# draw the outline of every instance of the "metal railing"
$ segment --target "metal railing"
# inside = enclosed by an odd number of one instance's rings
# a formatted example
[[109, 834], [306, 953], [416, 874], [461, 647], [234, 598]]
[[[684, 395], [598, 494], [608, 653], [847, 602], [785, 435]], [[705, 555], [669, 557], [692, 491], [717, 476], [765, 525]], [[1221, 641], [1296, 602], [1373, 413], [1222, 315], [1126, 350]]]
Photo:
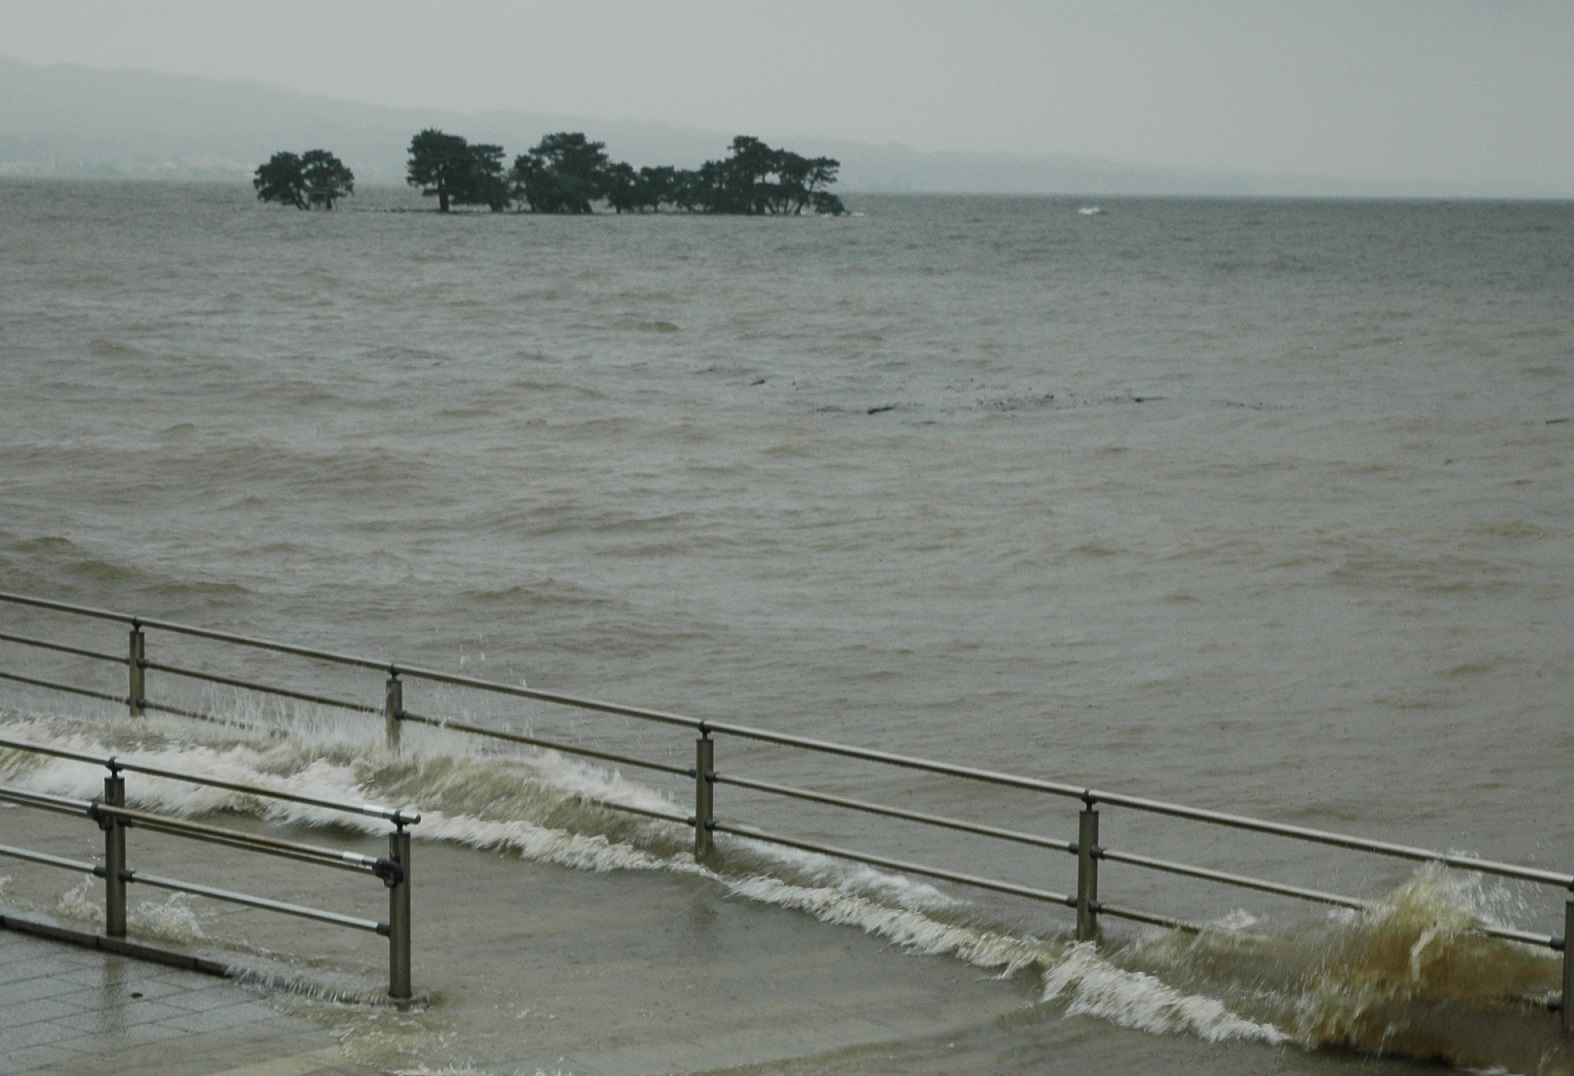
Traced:
[[[410, 834], [406, 827], [419, 823], [419, 813], [367, 804], [350, 804], [140, 763], [120, 756], [105, 757], [0, 736], [0, 749], [100, 765], [108, 769], [102, 796], [89, 802], [0, 784], [0, 802], [89, 818], [105, 833], [103, 861], [91, 863], [1, 844], [0, 856], [81, 872], [104, 880], [105, 936], [123, 940], [128, 933], [127, 886], [139, 884], [381, 935], [389, 940], [389, 996], [400, 1001], [411, 999]], [[389, 919], [378, 921], [143, 872], [128, 863], [126, 831], [132, 827], [315, 865], [377, 876], [389, 891]], [[388, 857], [378, 857], [205, 824], [126, 806], [125, 772], [136, 773], [384, 820], [393, 824]]]
[[[1574, 997], [1574, 957], [1567, 940], [1574, 936], [1574, 874], [1376, 840], [986, 769], [503, 683], [463, 675], [2, 592], [0, 602], [130, 625], [126, 656], [13, 634], [0, 634], [3, 641], [127, 667], [125, 696], [0, 670], [0, 679], [126, 704], [132, 716], [153, 710], [212, 720], [217, 716], [149, 697], [147, 672], [364, 714], [382, 714], [387, 748], [398, 752], [404, 725], [424, 726], [646, 770], [692, 782], [693, 814], [597, 799], [600, 806], [692, 828], [694, 858], [705, 861], [715, 854], [718, 834], [785, 847], [1074, 910], [1077, 939], [1096, 939], [1104, 917], [1193, 931], [1203, 929], [1197, 922], [1102, 899], [1099, 868], [1106, 863], [1359, 912], [1375, 902], [1305, 886], [1160, 858], [1100, 843], [1102, 810], [1116, 807], [1140, 816], [1174, 819], [1404, 861], [1435, 864], [1564, 891], [1562, 936], [1479, 922], [1486, 935], [1562, 953], [1562, 998]], [[1079, 803], [1074, 841], [984, 822], [875, 802], [716, 768], [716, 743], [722, 738], [918, 774]], [[772, 799], [785, 799], [1068, 855], [1075, 860], [1075, 891], [1059, 892], [1002, 878], [843, 847], [765, 828], [716, 814], [716, 787], [727, 786]], [[424, 714], [405, 708], [405, 688], [414, 682], [479, 692], [493, 698], [531, 701], [695, 733], [693, 765], [650, 759], [607, 747]], [[148, 659], [145, 634], [148, 630], [384, 674], [381, 706], [262, 681]], [[1571, 1031], [1570, 1005], [1558, 1002], [1565, 1035]]]

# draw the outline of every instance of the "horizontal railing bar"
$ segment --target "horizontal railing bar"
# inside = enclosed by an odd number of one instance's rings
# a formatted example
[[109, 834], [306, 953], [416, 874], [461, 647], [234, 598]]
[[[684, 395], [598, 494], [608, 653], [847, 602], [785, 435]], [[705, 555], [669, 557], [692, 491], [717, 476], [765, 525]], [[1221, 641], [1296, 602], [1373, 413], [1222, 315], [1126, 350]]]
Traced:
[[378, 818], [404, 825], [419, 824], [420, 814], [405, 814], [402, 809], [384, 807], [372, 804], [348, 804], [276, 789], [187, 773], [126, 760], [118, 756], [103, 756], [31, 743], [0, 736], [0, 747], [16, 749], [138, 773], [270, 798], [278, 799]]
[[[1147, 924], [1198, 933], [1205, 929], [1205, 925], [1170, 917], [1144, 912], [1102, 902], [1099, 907], [1100, 914], [1107, 915]], [[1490, 926], [1478, 923], [1475, 928], [1485, 935], [1555, 950], [1561, 948], [1558, 938], [1547, 935]]]
[[525, 734], [490, 729], [460, 721], [434, 718], [402, 710], [398, 716], [402, 720], [437, 728], [553, 750], [600, 760], [630, 765], [679, 776], [692, 776], [692, 770], [671, 764], [659, 763], [611, 752], [567, 744]]
[[358, 871], [375, 871], [378, 859], [359, 853], [336, 850], [273, 837], [245, 833], [149, 812], [97, 802], [93, 806], [98, 813], [127, 820], [139, 826], [205, 841], [249, 849], [267, 854], [277, 854], [329, 866]]
[[0, 592], [0, 601], [70, 613], [125, 623], [133, 623], [138, 619], [130, 615], [84, 606], [25, 596], [7, 592]]
[[5, 786], [0, 786], [0, 800], [21, 804], [62, 813], [86, 816], [92, 806], [90, 802]]
[[142, 703], [144, 709], [157, 711], [196, 720], [200, 720], [218, 724], [230, 724], [230, 720], [212, 714], [190, 710], [166, 704], [159, 703], [150, 699], [144, 699]]
[[1111, 804], [1128, 808], [1329, 845], [1421, 862], [1437, 862], [1452, 867], [1567, 888], [1574, 887], [1574, 875], [1486, 860], [1475, 857], [1451, 854], [1241, 816], [1090, 789], [1087, 793], [1090, 802]]
[[1028, 833], [989, 826], [964, 820], [862, 801], [820, 792], [725, 774], [715, 773], [714, 782], [843, 808], [1045, 848], [1075, 853], [1075, 844]]
[[695, 820], [690, 816], [685, 816], [663, 812], [654, 809], [619, 803], [602, 799], [590, 799], [586, 801], [603, 808], [631, 813], [655, 819], [692, 827]]
[[1305, 888], [1155, 858], [1101, 847], [1098, 856], [1105, 860], [1218, 883], [1240, 888], [1250, 889], [1325, 904], [1360, 910], [1371, 907], [1373, 902]]
[[390, 662], [320, 650], [312, 648], [154, 619], [136, 618], [135, 622], [143, 627], [190, 636], [315, 659], [345, 665], [386, 671], [390, 669]]
[[1100, 902], [1098, 910], [1100, 914], [1172, 929], [1195, 933], [1201, 933], [1205, 929], [1204, 925], [1173, 917], [1140, 911], [1119, 905]]
[[142, 873], [129, 869], [122, 874], [125, 881], [271, 911], [320, 922], [387, 935], [387, 924], [376, 921], [216, 888]]
[[715, 821], [710, 828], [715, 832], [735, 835], [899, 871], [1046, 902], [1074, 906], [1075, 898], [1065, 895], [989, 878], [941, 869], [784, 836], [752, 827]]
[[106, 701], [123, 704], [127, 701], [125, 697], [40, 679], [0, 671], [0, 679], [94, 698]]
[[991, 770], [934, 761], [917, 757], [863, 748], [789, 734], [778, 733], [740, 725], [705, 721], [703, 730], [769, 743], [943, 775], [963, 778], [1002, 786], [1063, 796], [1081, 798], [1084, 791], [1082, 787], [1019, 776]]
[[0, 633], [0, 640], [52, 651], [65, 653], [127, 666], [129, 659], [126, 655], [112, 655], [73, 646], [4, 633]]
[[143, 668], [222, 685], [256, 691], [262, 693], [363, 713], [381, 713], [381, 708], [278, 687], [176, 666], [144, 661]]
[[[69, 749], [36, 744], [7, 737], [0, 737], [0, 748], [6, 748], [107, 767], [109, 763], [108, 757], [90, 754]], [[115, 765], [122, 765], [116, 758]]]
[[93, 874], [97, 865], [93, 863], [85, 863], [47, 854], [0, 844], [0, 855], [52, 866], [79, 871], [86, 874]]
[[136, 823], [149, 831], [166, 833], [223, 847], [272, 856], [313, 865], [362, 872], [369, 870], [354, 862], [344, 862], [306, 853], [286, 849], [268, 848], [244, 841], [233, 835], [193, 833], [189, 830], [158, 822]]
[[707, 725], [705, 721], [683, 715], [505, 684], [467, 676], [400, 664], [387, 667], [401, 675], [455, 686], [468, 687], [489, 692], [672, 725], [698, 730]]
[[1562, 950], [1561, 939], [1550, 935], [1535, 933], [1477, 923], [1477, 929], [1489, 936], [1555, 950]]

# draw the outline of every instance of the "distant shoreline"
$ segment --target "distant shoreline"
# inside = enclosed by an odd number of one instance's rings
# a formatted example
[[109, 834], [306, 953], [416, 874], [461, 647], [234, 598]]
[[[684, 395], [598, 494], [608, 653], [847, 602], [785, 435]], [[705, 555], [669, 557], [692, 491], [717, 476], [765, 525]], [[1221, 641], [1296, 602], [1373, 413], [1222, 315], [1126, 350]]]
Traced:
[[[1574, 196], [1401, 194], [1181, 193], [1126, 193], [1091, 190], [1058, 192], [917, 190], [868, 187], [843, 184], [841, 190], [845, 196], [900, 199], [947, 198], [990, 200], [1015, 200], [1118, 203], [1123, 202], [1299, 203], [1317, 204], [1336, 203], [1514, 205], [1574, 205]], [[42, 175], [7, 172], [0, 166], [0, 183], [95, 183], [232, 187], [253, 194], [249, 176], [229, 176], [60, 174]], [[356, 183], [361, 192], [398, 192], [420, 198], [406, 187], [386, 179]], [[353, 199], [341, 203], [336, 212], [438, 212], [434, 209], [356, 206]], [[448, 215], [493, 214], [481, 207], [452, 210]], [[654, 216], [649, 213], [623, 216]]]

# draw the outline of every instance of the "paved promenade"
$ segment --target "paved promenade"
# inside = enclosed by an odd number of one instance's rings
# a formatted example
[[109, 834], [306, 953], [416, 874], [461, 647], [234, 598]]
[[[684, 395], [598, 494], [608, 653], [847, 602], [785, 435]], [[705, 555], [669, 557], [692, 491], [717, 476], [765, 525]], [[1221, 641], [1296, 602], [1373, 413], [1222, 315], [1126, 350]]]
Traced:
[[370, 1076], [377, 1071], [349, 1064], [325, 1028], [278, 1012], [249, 989], [220, 977], [161, 965], [0, 929], [0, 1073], [101, 1074], [132, 1076]]

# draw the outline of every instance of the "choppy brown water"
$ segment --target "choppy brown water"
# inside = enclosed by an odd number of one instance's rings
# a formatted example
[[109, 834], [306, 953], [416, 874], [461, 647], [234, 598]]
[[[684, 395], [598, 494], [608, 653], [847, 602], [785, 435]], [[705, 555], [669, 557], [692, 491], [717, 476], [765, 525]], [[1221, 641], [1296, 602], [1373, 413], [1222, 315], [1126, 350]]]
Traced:
[[[1573, 865], [1570, 583], [1574, 417], [1574, 210], [1566, 205], [1130, 201], [1095, 219], [1048, 200], [855, 198], [850, 220], [748, 221], [274, 212], [222, 187], [6, 183], [0, 195], [0, 577], [4, 588], [689, 712], [1564, 870]], [[1094, 1069], [1343, 1071], [1370, 1063], [1302, 1048], [1341, 1044], [1526, 1069], [1567, 1064], [1497, 1044], [1544, 1042], [1542, 1022], [1468, 999], [1549, 989], [1549, 967], [1506, 947], [1483, 950], [1449, 916], [1510, 906], [1523, 895], [1398, 871], [1374, 878], [1340, 865], [1339, 884], [1394, 909], [1371, 924], [1297, 920], [1248, 896], [1177, 895], [1187, 914], [1251, 913], [1257, 924], [1189, 947], [1131, 932], [1106, 964], [1063, 950], [1054, 918], [1035, 924], [1046, 949], [1017, 973], [1023, 1014], [960, 1035], [953, 1056], [923, 1036], [785, 1068], [1039, 1071], [1051, 1056]], [[350, 754], [342, 780], [453, 805], [476, 841], [554, 862], [559, 852], [475, 835], [509, 821], [619, 841], [681, 875], [671, 842], [502, 798], [497, 819], [473, 807], [488, 769], [401, 778]], [[1210, 863], [1212, 837], [1157, 828], [1166, 854]], [[1246, 847], [1309, 882], [1330, 868]], [[482, 1055], [450, 1041], [421, 1060], [431, 1068]], [[1555, 904], [1524, 909], [1524, 926], [1557, 933]], [[14, 695], [13, 715], [60, 707], [60, 699]], [[1134, 904], [1169, 898], [1159, 883], [1131, 879]], [[800, 899], [690, 879], [771, 905]], [[484, 901], [463, 913], [479, 924], [500, 914]]]

